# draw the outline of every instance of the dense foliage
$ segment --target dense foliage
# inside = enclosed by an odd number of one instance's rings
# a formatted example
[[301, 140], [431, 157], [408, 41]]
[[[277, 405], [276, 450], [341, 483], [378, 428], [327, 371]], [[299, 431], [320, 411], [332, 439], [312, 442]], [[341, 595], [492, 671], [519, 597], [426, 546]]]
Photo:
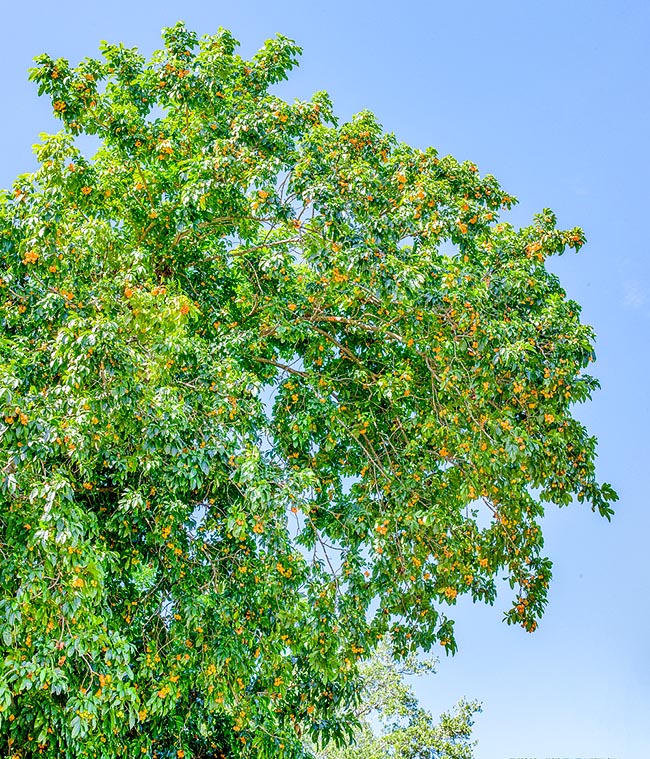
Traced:
[[[199, 40], [181, 24], [164, 31], [164, 48], [147, 61], [135, 50], [105, 43], [101, 59], [71, 64], [42, 55], [31, 75], [64, 127], [35, 147], [40, 167], [0, 196], [1, 439], [0, 548], [0, 737], [12, 757], [218, 756], [220, 752], [260, 757], [299, 756], [303, 737], [344, 739], [356, 704], [356, 667], [388, 635], [398, 656], [439, 643], [454, 651], [453, 626], [445, 611], [461, 593], [492, 604], [496, 578], [507, 575], [514, 593], [506, 618], [532, 632], [543, 609], [552, 566], [541, 552], [543, 503], [587, 502], [608, 518], [614, 491], [594, 480], [595, 441], [570, 413], [571, 404], [587, 399], [597, 383], [583, 371], [593, 357], [591, 330], [545, 265], [545, 257], [583, 245], [581, 230], [559, 231], [549, 210], [519, 231], [497, 219], [515, 200], [474, 165], [399, 144], [366, 112], [339, 126], [324, 93], [307, 102], [286, 103], [269, 90], [295, 65], [299, 49], [283, 36], [269, 41], [249, 62], [233, 54], [237, 43], [226, 30]], [[92, 160], [80, 151], [78, 135], [93, 135], [101, 145]]]

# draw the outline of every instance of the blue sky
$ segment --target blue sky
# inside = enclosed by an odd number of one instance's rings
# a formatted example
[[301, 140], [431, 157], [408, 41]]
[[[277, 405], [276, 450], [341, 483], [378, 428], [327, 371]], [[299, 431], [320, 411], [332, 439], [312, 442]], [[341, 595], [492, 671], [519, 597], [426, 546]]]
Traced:
[[493, 609], [463, 604], [456, 615], [460, 653], [439, 663], [439, 674], [416, 684], [423, 704], [438, 712], [463, 695], [483, 701], [483, 711], [476, 724], [477, 759], [536, 757], [643, 759], [648, 756], [647, 716], [650, 711], [650, 599], [647, 560], [650, 513], [646, 506], [649, 407], [647, 396], [650, 339], [650, 262], [647, 229], [650, 167], [649, 4], [638, 1], [549, 0], [545, 2], [404, 0], [396, 2], [349, 0], [214, 2], [152, 0], [74, 1], [5, 3], [0, 30], [0, 87], [3, 117], [0, 122], [0, 185], [8, 187], [15, 175], [34, 167], [30, 149], [41, 131], [53, 130], [47, 103], [39, 101], [25, 74], [34, 55], [44, 51], [74, 59], [96, 54], [101, 39], [138, 46], [147, 53], [160, 45], [160, 28], [181, 19], [201, 34], [228, 27], [242, 43], [241, 52], [247, 56], [277, 31], [293, 38], [305, 48], [301, 66], [280, 90], [288, 98], [309, 96], [314, 90], [328, 90], [342, 119], [361, 109], [372, 109], [387, 129], [406, 142], [477, 162], [482, 173], [493, 173], [521, 202], [508, 219], [522, 225], [546, 205], [554, 209], [562, 226], [582, 225], [589, 241], [581, 253], [551, 262], [571, 297], [583, 304], [583, 316], [598, 332], [596, 373], [603, 386], [590, 405], [576, 411], [600, 440], [600, 477], [615, 485], [621, 497], [612, 525], [577, 506], [549, 513], [545, 521], [547, 551], [556, 564], [548, 611], [535, 635], [501, 623], [503, 604]]

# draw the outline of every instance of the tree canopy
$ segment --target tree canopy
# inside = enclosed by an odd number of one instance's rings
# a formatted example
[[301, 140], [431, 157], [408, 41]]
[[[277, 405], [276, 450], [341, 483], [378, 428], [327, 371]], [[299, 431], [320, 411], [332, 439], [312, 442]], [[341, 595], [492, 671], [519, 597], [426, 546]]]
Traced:
[[[533, 631], [544, 608], [551, 573], [539, 524], [546, 503], [586, 502], [609, 519], [614, 492], [595, 478], [595, 441], [570, 411], [598, 385], [584, 370], [593, 358], [593, 333], [545, 263], [546, 257], [583, 246], [582, 230], [559, 231], [548, 209], [521, 230], [498, 219], [516, 200], [473, 164], [401, 144], [366, 111], [339, 125], [326, 94], [289, 104], [272, 91], [296, 64], [300, 48], [278, 35], [247, 62], [234, 53], [237, 43], [227, 30], [200, 39], [181, 24], [164, 30], [164, 48], [147, 60], [134, 49], [103, 43], [100, 57], [73, 65], [41, 54], [30, 74], [64, 126], [34, 147], [40, 165], [0, 195], [1, 442], [0, 543], [0, 735], [9, 757], [83, 757], [300, 756], [303, 736], [339, 740], [348, 736], [357, 699], [357, 666], [386, 637], [398, 657], [437, 644], [456, 650], [450, 608], [461, 594], [493, 604], [497, 579], [506, 575], [514, 592], [505, 619]], [[100, 142], [92, 159], [82, 152], [85, 134]]]

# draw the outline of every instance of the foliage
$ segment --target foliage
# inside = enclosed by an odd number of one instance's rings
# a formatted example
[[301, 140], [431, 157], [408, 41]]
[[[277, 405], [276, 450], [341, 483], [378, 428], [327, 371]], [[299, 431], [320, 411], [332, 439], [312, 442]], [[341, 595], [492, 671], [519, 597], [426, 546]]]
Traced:
[[316, 754], [316, 759], [415, 759], [472, 759], [474, 743], [471, 739], [473, 715], [481, 709], [478, 702], [459, 701], [453, 713], [444, 713], [437, 724], [430, 713], [421, 707], [412, 689], [405, 681], [405, 677], [433, 672], [434, 661], [419, 661], [411, 654], [399, 665], [391, 656], [387, 647], [383, 643], [374, 655], [359, 667], [360, 706], [356, 711], [361, 720], [359, 728], [355, 732], [352, 746], [339, 748], [329, 746]]
[[[533, 631], [544, 606], [552, 566], [541, 552], [543, 503], [587, 502], [608, 518], [614, 492], [594, 479], [595, 441], [570, 413], [570, 404], [588, 399], [597, 382], [582, 371], [593, 358], [592, 333], [545, 264], [546, 257], [583, 244], [581, 230], [559, 231], [549, 210], [519, 231], [497, 219], [515, 200], [473, 165], [400, 144], [366, 112], [338, 126], [326, 94], [290, 105], [269, 91], [295, 64], [300, 49], [282, 36], [269, 41], [249, 62], [234, 54], [236, 42], [226, 30], [201, 39], [180, 24], [164, 31], [165, 48], [146, 60], [135, 50], [104, 43], [101, 59], [71, 64], [40, 55], [31, 75], [64, 127], [37, 144], [38, 171], [20, 177], [0, 201], [1, 434], [0, 567], [0, 734], [11, 757], [207, 756], [232, 750], [209, 736], [233, 736], [241, 756], [300, 756], [302, 734], [339, 741], [348, 736], [356, 701], [356, 667], [388, 633], [399, 656], [438, 643], [454, 651], [453, 624], [444, 611], [461, 593], [492, 604], [497, 576], [507, 575], [515, 594], [505, 619]], [[76, 135], [94, 135], [101, 145], [92, 160], [79, 151]]]

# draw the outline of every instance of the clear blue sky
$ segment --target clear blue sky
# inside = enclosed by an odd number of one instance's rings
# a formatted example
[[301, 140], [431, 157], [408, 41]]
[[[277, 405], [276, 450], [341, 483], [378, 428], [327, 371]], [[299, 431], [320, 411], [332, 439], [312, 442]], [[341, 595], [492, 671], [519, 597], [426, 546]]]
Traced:
[[552, 0], [537, 3], [508, 0], [409, 1], [313, 0], [301, 3], [283, 1], [76, 0], [4, 2], [0, 27], [0, 185], [8, 186], [16, 174], [32, 168], [31, 146], [40, 131], [53, 130], [47, 103], [39, 101], [25, 74], [33, 56], [44, 51], [74, 59], [95, 54], [101, 39], [140, 46], [147, 53], [160, 45], [160, 28], [181, 19], [201, 34], [226, 26], [241, 40], [243, 55], [252, 54], [264, 39], [280, 31], [304, 46], [303, 65], [281, 89], [285, 97], [307, 97], [315, 90], [328, 89], [342, 118], [368, 108], [401, 139], [417, 146], [434, 145], [441, 153], [472, 160], [521, 200], [510, 219], [522, 224], [545, 205], [554, 208], [562, 225], [585, 227], [589, 243], [583, 251], [552, 263], [570, 295], [584, 305], [584, 319], [594, 325], [598, 336], [596, 373], [604, 386], [591, 404], [577, 411], [600, 440], [600, 475], [618, 489], [621, 499], [612, 525], [577, 506], [550, 513], [545, 521], [548, 553], [556, 564], [548, 612], [534, 635], [501, 624], [501, 610], [467, 605], [458, 608], [459, 655], [441, 662], [438, 675], [417, 685], [423, 703], [438, 712], [463, 695], [482, 700], [484, 709], [476, 724], [477, 759], [532, 757], [644, 759], [650, 755], [647, 721], [650, 710], [650, 584], [647, 559], [650, 518], [645, 491], [648, 487], [650, 275], [647, 224], [650, 212], [650, 78], [650, 5], [642, 1]]

